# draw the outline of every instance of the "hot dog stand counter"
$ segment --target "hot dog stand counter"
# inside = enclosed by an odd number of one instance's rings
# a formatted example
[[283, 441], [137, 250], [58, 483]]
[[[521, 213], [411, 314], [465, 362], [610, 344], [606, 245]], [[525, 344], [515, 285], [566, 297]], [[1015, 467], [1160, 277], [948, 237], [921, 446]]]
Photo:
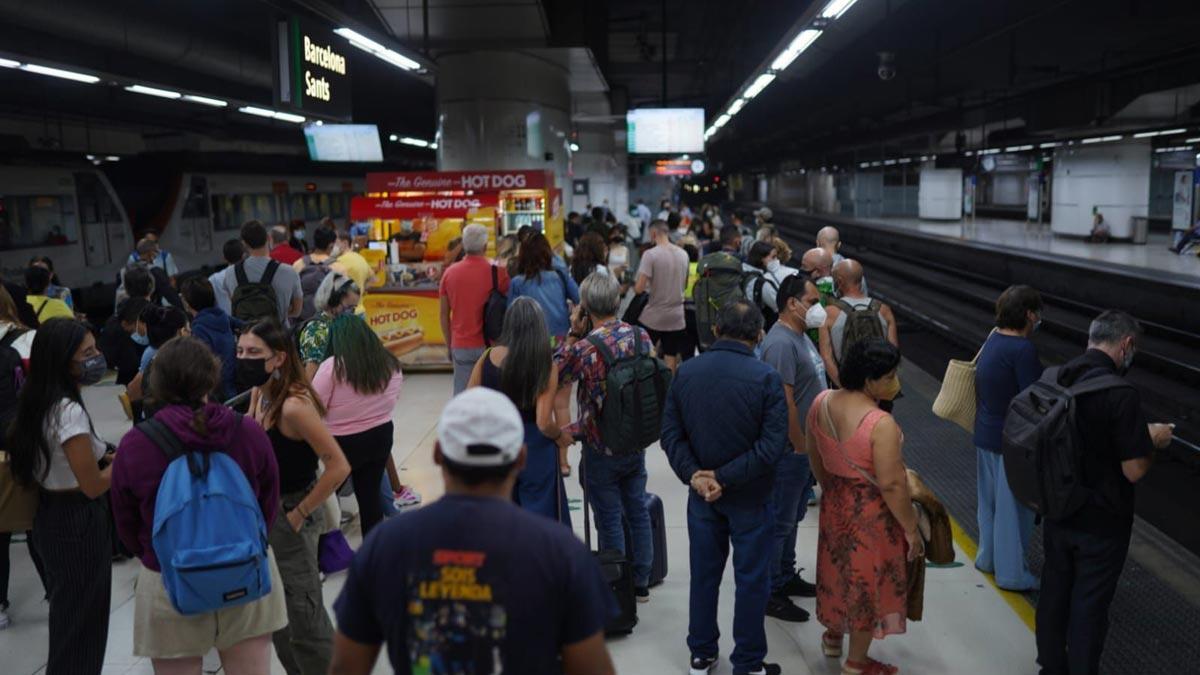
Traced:
[[528, 225], [544, 232], [554, 247], [563, 240], [564, 217], [561, 191], [555, 186], [553, 171], [461, 171], [445, 172], [375, 173], [367, 174], [367, 196], [351, 199], [351, 219], [369, 224], [369, 252], [372, 262], [376, 264], [376, 282], [363, 297], [367, 320], [389, 349], [409, 368], [445, 369], [451, 366], [440, 324], [439, 284], [453, 243], [467, 224], [482, 224], [489, 228], [488, 256], [494, 256], [496, 239]]

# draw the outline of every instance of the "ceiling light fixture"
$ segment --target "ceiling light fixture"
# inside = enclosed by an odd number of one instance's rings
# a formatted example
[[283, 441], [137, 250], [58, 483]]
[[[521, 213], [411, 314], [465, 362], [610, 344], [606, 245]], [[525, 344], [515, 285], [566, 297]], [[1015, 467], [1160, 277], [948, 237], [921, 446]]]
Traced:
[[815, 29], [806, 29], [797, 35], [784, 51], [774, 60], [770, 66], [771, 71], [783, 71], [801, 54], [818, 39], [823, 31]]
[[754, 98], [776, 79], [776, 75], [771, 73], [763, 73], [757, 77], [743, 95], [743, 98], [747, 101]]
[[1187, 128], [1176, 128], [1178, 129], [1161, 130], [1137, 133], [1132, 136], [1136, 139], [1150, 138], [1159, 136], [1174, 135], [1185, 133], [1187, 132]]
[[268, 118], [273, 118], [276, 112], [271, 110], [252, 106], [239, 107], [239, 112], [256, 116]]
[[0, 58], [0, 67], [9, 68], [16, 68], [20, 66], [20, 62], [13, 60], [4, 58]]
[[1187, 143], [1200, 143], [1200, 137], [1195, 137], [1197, 138], [1190, 138], [1185, 140], [1184, 142]]
[[1039, 148], [1046, 149], [1058, 147], [1062, 144], [1058, 142], [1047, 142], [1039, 144]]
[[173, 91], [152, 87], [141, 85], [130, 85], [123, 88], [129, 92], [170, 99], [178, 99], [182, 98], [182, 94]]
[[420, 63], [360, 34], [349, 28], [342, 27], [335, 30], [335, 33], [347, 39], [352, 45], [402, 69], [408, 71], [413, 71], [422, 69]]
[[189, 94], [184, 94], [182, 99], [189, 102], [216, 107], [224, 107], [228, 106], [228, 102], [223, 100], [209, 97]]
[[96, 83], [100, 81], [99, 77], [92, 75], [50, 67], [27, 63], [19, 66], [21, 70], [38, 74], [90, 84]]
[[828, 19], [837, 20], [843, 15], [855, 4], [857, 0], [831, 0], [822, 11], [820, 17]]
[[1086, 138], [1079, 141], [1082, 144], [1091, 144], [1116, 141], [1123, 139], [1123, 135], [1109, 135], [1109, 136]]
[[302, 123], [307, 119], [303, 116], [284, 112], [275, 112], [272, 118], [282, 121], [294, 123]]
[[580, 150], [580, 146], [576, 143], [573, 142], [569, 144], [569, 147], [572, 152], [579, 152]]
[[411, 137], [401, 137], [399, 141], [400, 143], [422, 148], [429, 148], [431, 144], [430, 142], [424, 140]]
[[733, 116], [737, 114], [745, 106], [747, 99], [743, 98], [739, 98], [731, 105], [727, 112], [728, 115]]

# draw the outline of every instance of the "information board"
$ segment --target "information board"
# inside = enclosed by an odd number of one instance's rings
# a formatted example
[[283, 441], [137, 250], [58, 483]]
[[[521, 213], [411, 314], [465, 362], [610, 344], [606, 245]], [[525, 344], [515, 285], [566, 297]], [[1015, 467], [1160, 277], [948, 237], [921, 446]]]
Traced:
[[328, 28], [298, 17], [278, 22], [276, 35], [275, 84], [276, 104], [312, 116], [349, 120], [352, 112], [350, 61], [345, 40], [337, 36]]
[[698, 153], [704, 150], [704, 110], [700, 108], [661, 108], [659, 109], [638, 109], [627, 112], [627, 136], [628, 152], [632, 154], [653, 154]]
[[304, 133], [310, 157], [313, 161], [359, 162], [380, 162], [384, 159], [378, 130], [376, 125], [311, 124], [305, 126]]

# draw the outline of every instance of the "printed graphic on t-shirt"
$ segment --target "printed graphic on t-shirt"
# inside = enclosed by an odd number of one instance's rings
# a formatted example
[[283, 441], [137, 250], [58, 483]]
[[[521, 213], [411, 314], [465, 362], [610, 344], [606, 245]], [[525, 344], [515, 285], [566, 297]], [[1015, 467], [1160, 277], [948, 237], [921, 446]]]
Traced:
[[491, 585], [480, 582], [478, 576], [486, 561], [486, 553], [440, 549], [432, 552], [432, 566], [409, 576], [410, 663], [414, 675], [500, 675], [505, 672], [501, 649], [507, 633], [507, 614], [503, 606], [495, 602]]

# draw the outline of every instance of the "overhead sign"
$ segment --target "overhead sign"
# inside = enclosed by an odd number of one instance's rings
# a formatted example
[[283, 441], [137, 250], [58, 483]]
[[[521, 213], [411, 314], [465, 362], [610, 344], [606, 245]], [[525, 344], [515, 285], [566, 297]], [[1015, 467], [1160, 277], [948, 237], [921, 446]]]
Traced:
[[631, 110], [627, 114], [627, 151], [632, 154], [696, 153], [704, 151], [704, 108], [652, 108]]
[[352, 112], [350, 63], [345, 41], [326, 28], [297, 17], [278, 23], [276, 57], [276, 104], [313, 116], [340, 119], [350, 119]]
[[355, 197], [351, 199], [351, 219], [355, 220], [376, 218], [383, 219], [408, 219], [425, 216], [441, 218], [452, 217], [461, 217], [471, 210], [498, 206], [498, 193], [454, 197], [377, 198]]
[[367, 174], [367, 193], [385, 193], [409, 191], [493, 191], [527, 189], [541, 189], [553, 185], [552, 173], [544, 171], [461, 171], [437, 172], [371, 173]]
[[703, 173], [707, 167], [702, 159], [690, 159], [678, 158], [676, 159], [663, 159], [655, 161], [652, 170], [655, 175], [677, 176], [690, 176]]

